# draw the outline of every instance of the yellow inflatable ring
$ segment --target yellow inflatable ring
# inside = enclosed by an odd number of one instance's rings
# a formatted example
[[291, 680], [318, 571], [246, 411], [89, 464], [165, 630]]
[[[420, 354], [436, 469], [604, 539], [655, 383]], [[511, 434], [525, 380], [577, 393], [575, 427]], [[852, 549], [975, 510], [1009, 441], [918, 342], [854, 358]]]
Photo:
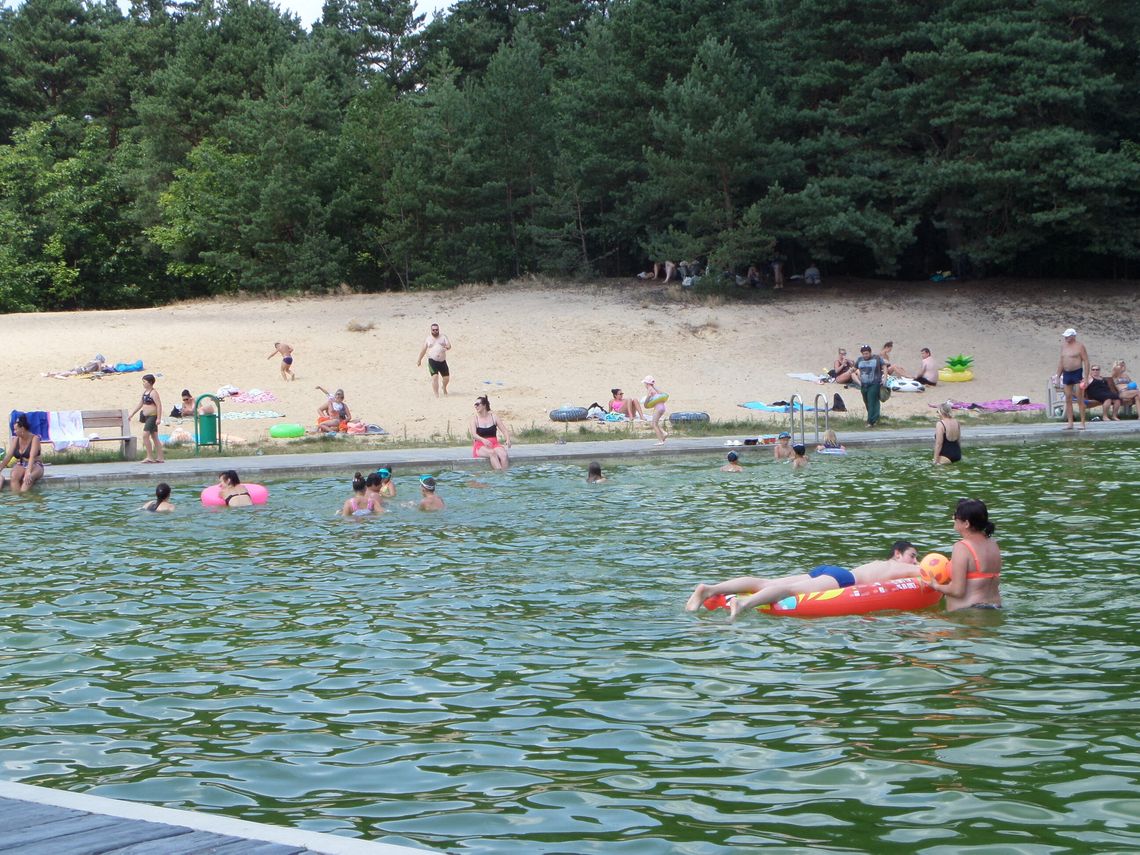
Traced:
[[972, 380], [974, 376], [972, 370], [956, 371], [946, 368], [940, 368], [938, 374], [939, 382], [964, 382]]
[[657, 394], [648, 396], [644, 399], [643, 406], [648, 409], [664, 403], [669, 399], [669, 393], [659, 392]]

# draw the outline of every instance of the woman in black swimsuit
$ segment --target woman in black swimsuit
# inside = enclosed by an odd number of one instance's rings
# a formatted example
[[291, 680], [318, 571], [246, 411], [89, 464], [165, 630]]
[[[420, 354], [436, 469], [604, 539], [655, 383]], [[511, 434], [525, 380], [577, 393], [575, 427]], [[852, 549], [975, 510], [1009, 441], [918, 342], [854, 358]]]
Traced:
[[247, 489], [241, 483], [238, 474], [233, 470], [226, 470], [219, 475], [219, 492], [227, 507], [241, 507], [252, 506], [253, 502]]
[[[509, 457], [508, 450], [511, 444], [509, 433], [506, 427], [491, 410], [488, 397], [484, 395], [477, 398], [474, 405], [475, 412], [469, 427], [469, 434], [473, 440], [472, 458], [487, 458], [493, 469], [506, 469], [509, 465]], [[500, 431], [502, 435], [502, 442], [497, 438]]]
[[[26, 415], [22, 414], [16, 418], [12, 436], [9, 440], [4, 457], [0, 464], [0, 472], [11, 463], [12, 469], [10, 480], [12, 493], [27, 492], [43, 476], [43, 466], [40, 460], [41, 441], [39, 437], [30, 431], [29, 422]], [[0, 486], [4, 482], [0, 475]]]
[[961, 430], [960, 423], [952, 416], [953, 406], [949, 400], [941, 404], [938, 410], [939, 416], [935, 431], [935, 437], [933, 459], [936, 465], [955, 463], [961, 460], [962, 456], [960, 444]]

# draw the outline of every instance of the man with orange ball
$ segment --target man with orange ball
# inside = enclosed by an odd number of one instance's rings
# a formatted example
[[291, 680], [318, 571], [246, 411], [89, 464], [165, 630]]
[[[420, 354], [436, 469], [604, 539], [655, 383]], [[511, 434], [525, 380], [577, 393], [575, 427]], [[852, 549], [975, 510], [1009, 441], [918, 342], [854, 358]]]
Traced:
[[710, 597], [729, 594], [738, 595], [728, 602], [730, 620], [734, 620], [741, 612], [798, 594], [837, 589], [863, 584], [918, 577], [920, 573], [916, 549], [910, 542], [899, 540], [892, 545], [890, 558], [861, 565], [850, 570], [832, 565], [822, 565], [807, 573], [772, 579], [763, 579], [755, 577], [740, 577], [714, 584], [699, 583], [685, 604], [686, 611], [695, 611]]

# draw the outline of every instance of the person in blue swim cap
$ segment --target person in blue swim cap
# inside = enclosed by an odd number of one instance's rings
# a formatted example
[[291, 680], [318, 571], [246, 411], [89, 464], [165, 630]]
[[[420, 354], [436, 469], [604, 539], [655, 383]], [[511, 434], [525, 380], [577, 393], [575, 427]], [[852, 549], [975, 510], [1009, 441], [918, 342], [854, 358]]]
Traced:
[[793, 459], [795, 455], [791, 443], [791, 434], [785, 431], [780, 433], [777, 438], [777, 443], [774, 449], [774, 459], [778, 461]]

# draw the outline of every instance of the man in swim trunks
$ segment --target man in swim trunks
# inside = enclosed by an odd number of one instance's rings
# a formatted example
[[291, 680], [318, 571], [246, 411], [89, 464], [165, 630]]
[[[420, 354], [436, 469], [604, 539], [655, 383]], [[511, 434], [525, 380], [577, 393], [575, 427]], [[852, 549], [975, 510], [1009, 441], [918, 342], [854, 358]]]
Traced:
[[698, 584], [684, 606], [687, 611], [695, 611], [711, 596], [718, 594], [748, 595], [734, 597], [728, 604], [733, 621], [741, 612], [765, 604], [772, 603], [797, 594], [836, 589], [874, 582], [882, 582], [918, 576], [917, 551], [913, 544], [900, 540], [892, 544], [890, 558], [867, 563], [850, 570], [833, 565], [820, 565], [808, 573], [770, 579], [751, 577], [741, 577], [714, 584]]
[[274, 351], [266, 358], [270, 359], [279, 354], [283, 357], [280, 368], [282, 379], [286, 381], [296, 380], [292, 369], [292, 365], [294, 361], [293, 354], [294, 349], [289, 344], [281, 342], [275, 342]]
[[1069, 328], [1062, 333], [1063, 342], [1057, 372], [1064, 390], [1066, 426], [1062, 430], [1074, 430], [1073, 402], [1075, 397], [1079, 407], [1080, 417], [1080, 431], [1086, 428], [1086, 412], [1084, 391], [1085, 385], [1084, 378], [1087, 374], [1091, 375], [1089, 356], [1084, 345], [1076, 341], [1077, 333], [1075, 329]]
[[938, 370], [934, 363], [930, 349], [924, 346], [920, 351], [922, 359], [920, 370], [914, 379], [925, 386], [936, 386], [938, 379]]
[[432, 387], [436, 397], [439, 397], [439, 378], [443, 377], [443, 394], [448, 395], [449, 369], [446, 359], [446, 352], [451, 349], [451, 344], [447, 336], [441, 335], [439, 325], [434, 322], [430, 328], [430, 333], [424, 343], [417, 362], [417, 366], [422, 365], [425, 354], [428, 358], [429, 373], [432, 380]]

